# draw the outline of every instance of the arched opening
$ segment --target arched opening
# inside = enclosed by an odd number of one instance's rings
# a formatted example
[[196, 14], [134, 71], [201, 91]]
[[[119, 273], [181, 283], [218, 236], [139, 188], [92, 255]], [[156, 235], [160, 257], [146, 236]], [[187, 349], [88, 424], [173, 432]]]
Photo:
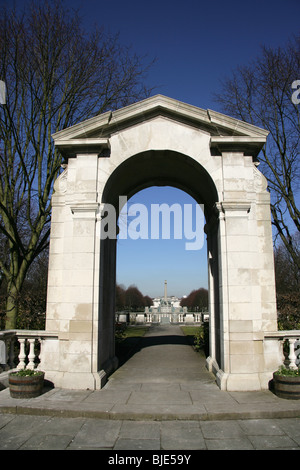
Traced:
[[[143, 295], [153, 298], [164, 297], [164, 284], [167, 279], [167, 295], [179, 298], [186, 296], [193, 290], [200, 288], [208, 289], [206, 237], [204, 231], [205, 219], [200, 207], [192, 197], [185, 192], [171, 186], [152, 186], [136, 193], [130, 198], [120, 214], [118, 224], [120, 232], [118, 236], [117, 247], [117, 284], [126, 288], [131, 285], [136, 285]], [[127, 305], [122, 298], [119, 307]]]
[[[209, 306], [211, 319], [210, 342], [213, 354], [220, 366], [220, 347], [219, 304], [218, 265], [218, 228], [214, 210], [215, 205], [218, 200], [217, 191], [214, 183], [207, 171], [197, 162], [186, 155], [174, 151], [165, 150], [161, 151], [148, 151], [140, 153], [129, 158], [118, 166], [108, 179], [102, 194], [102, 204], [110, 204], [114, 207], [118, 216], [122, 208], [122, 202], [120, 205], [120, 195], [128, 200], [143, 189], [155, 186], [160, 187], [170, 186], [181, 190], [188, 194], [199, 204], [204, 205], [204, 213], [207, 224], [207, 239], [209, 280], [208, 284], [209, 292]], [[108, 237], [101, 240], [100, 279], [99, 332], [100, 336], [98, 342], [99, 348], [98, 355], [100, 359], [99, 370], [104, 369], [109, 374], [115, 366], [114, 359], [114, 326], [116, 275], [116, 240]]]
[[112, 204], [117, 210], [119, 206], [119, 195], [125, 195], [128, 199], [140, 190], [152, 186], [173, 186], [184, 191], [192, 196], [199, 204], [203, 204], [205, 208], [205, 216], [208, 221], [214, 213], [214, 206], [218, 199], [217, 191], [214, 182], [206, 170], [195, 160], [188, 156], [178, 152], [167, 150], [152, 150], [139, 153], [129, 158], [119, 165], [109, 178], [103, 191], [101, 202]]

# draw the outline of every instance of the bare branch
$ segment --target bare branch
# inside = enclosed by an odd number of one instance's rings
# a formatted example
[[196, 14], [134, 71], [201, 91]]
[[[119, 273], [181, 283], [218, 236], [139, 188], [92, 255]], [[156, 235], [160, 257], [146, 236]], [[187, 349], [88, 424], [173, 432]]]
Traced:
[[101, 112], [131, 103], [147, 96], [150, 90], [143, 86], [148, 65], [144, 65], [145, 59], [137, 56], [129, 49], [120, 44], [118, 35], [109, 35], [99, 28], [88, 34], [82, 29], [79, 14], [66, 10], [61, 0], [40, 2], [34, 0], [23, 15], [13, 9], [5, 8], [0, 19], [0, 79], [6, 83], [7, 93], [6, 105], [0, 106], [0, 233], [9, 242], [3, 245], [9, 250], [9, 256], [4, 255], [0, 268], [6, 277], [8, 288], [12, 291], [6, 295], [10, 302], [8, 309], [16, 314], [13, 302], [18, 296], [16, 290], [20, 289], [30, 265], [48, 244], [52, 187], [59, 173], [62, 157], [54, 147], [51, 134]]
[[247, 66], [239, 67], [230, 79], [222, 81], [222, 92], [215, 96], [216, 101], [221, 104], [222, 110], [238, 118], [267, 129], [270, 133], [267, 144], [263, 149], [259, 156], [263, 172], [268, 180], [268, 185], [271, 195], [271, 205], [272, 221], [275, 228], [284, 245], [292, 257], [296, 266], [300, 269], [299, 260], [294, 245], [293, 231], [300, 231], [299, 189], [300, 157], [300, 128], [299, 107], [292, 102], [292, 91], [291, 86], [294, 80], [300, 77], [300, 57], [299, 38], [292, 40], [283, 48], [274, 49], [263, 47], [261, 54], [256, 60]]

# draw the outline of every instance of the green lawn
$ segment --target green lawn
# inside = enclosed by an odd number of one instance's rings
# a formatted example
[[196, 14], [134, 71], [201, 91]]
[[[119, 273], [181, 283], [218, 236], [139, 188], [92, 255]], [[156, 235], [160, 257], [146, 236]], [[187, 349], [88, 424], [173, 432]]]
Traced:
[[149, 328], [148, 326], [130, 326], [122, 325], [117, 327], [116, 331], [115, 352], [117, 357], [119, 361], [119, 365], [121, 365], [128, 360], [134, 350], [137, 346], [141, 338], [145, 335]]
[[190, 344], [193, 345], [194, 349], [198, 352], [204, 353], [207, 357], [208, 353], [208, 324], [204, 324], [201, 326], [181, 326], [181, 330], [183, 331], [184, 335], [188, 337]]
[[125, 329], [124, 333], [126, 338], [133, 337], [140, 337], [144, 336], [149, 329], [149, 327], [147, 326], [129, 326]]
[[181, 329], [186, 336], [195, 336], [198, 332], [200, 327], [198, 326], [181, 326]]

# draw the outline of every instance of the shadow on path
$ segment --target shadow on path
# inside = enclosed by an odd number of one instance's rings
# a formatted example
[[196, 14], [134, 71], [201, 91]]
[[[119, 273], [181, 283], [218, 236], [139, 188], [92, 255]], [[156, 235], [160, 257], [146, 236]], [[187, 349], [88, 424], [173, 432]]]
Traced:
[[[170, 332], [176, 327], [170, 325], [169, 327], [151, 326], [145, 336], [141, 337], [135, 336], [124, 339], [120, 344], [116, 345], [116, 354], [119, 360], [119, 367], [120, 367], [136, 354], [147, 348], [158, 346], [189, 346], [192, 348], [194, 343], [193, 336], [189, 335], [184, 335], [179, 328], [178, 334], [164, 334], [167, 327]], [[161, 353], [167, 352], [167, 348], [163, 348]], [[199, 355], [203, 356], [204, 352], [200, 351]]]

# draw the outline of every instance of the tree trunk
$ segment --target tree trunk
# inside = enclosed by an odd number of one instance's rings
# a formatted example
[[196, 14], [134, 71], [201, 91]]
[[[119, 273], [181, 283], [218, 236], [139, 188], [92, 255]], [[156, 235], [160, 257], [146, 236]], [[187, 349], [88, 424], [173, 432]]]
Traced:
[[18, 304], [19, 292], [15, 284], [13, 282], [10, 287], [9, 285], [8, 291], [8, 295], [6, 303], [6, 317], [5, 328], [6, 330], [10, 329], [14, 329], [16, 328], [16, 324], [18, 311]]
[[[10, 273], [10, 279], [7, 286], [6, 316], [5, 329], [15, 329], [17, 325], [18, 311], [18, 307], [21, 290], [30, 264], [31, 263], [24, 259], [20, 265], [17, 261], [17, 256], [14, 256], [14, 262], [11, 263], [10, 268], [14, 272]], [[13, 273], [17, 272], [17, 276]]]

